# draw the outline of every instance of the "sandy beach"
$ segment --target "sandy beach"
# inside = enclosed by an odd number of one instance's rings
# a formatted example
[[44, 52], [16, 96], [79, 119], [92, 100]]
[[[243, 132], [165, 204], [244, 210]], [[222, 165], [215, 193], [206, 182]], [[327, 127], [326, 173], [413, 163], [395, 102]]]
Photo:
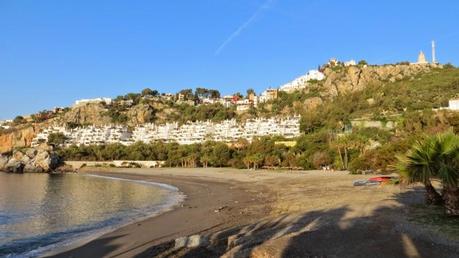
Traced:
[[[223, 168], [193, 169], [172, 168], [152, 169], [121, 169], [85, 168], [82, 172], [132, 179], [152, 181], [176, 186], [187, 196], [186, 200], [173, 210], [143, 221], [120, 228], [74, 249], [63, 252], [53, 257], [278, 257], [436, 257], [458, 257], [458, 239], [438, 232], [433, 228], [425, 227], [409, 221], [408, 215], [410, 206], [423, 203], [423, 191], [416, 187], [404, 188], [392, 185], [365, 187], [352, 187], [353, 180], [371, 177], [359, 175], [349, 175], [345, 172], [304, 171], [299, 172], [283, 171], [252, 171]], [[175, 239], [199, 234], [202, 244], [196, 247], [183, 246], [175, 248]]]

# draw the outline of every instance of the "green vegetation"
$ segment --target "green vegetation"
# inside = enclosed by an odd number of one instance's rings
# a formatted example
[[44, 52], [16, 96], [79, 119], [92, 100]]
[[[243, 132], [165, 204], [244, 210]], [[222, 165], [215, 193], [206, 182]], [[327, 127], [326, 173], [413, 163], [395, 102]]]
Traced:
[[24, 117], [20, 116], [16, 116], [13, 121], [14, 124], [17, 125], [22, 124], [27, 122]]
[[55, 146], [62, 146], [65, 142], [67, 139], [67, 138], [64, 134], [60, 133], [50, 133], [48, 137], [48, 144]]
[[128, 116], [124, 113], [122, 111], [123, 109], [120, 110], [119, 108], [112, 108], [107, 111], [107, 115], [111, 118], [111, 122], [115, 124], [125, 124], [128, 120]]
[[197, 87], [199, 88], [196, 88], [195, 93], [196, 98], [205, 98], [216, 99], [220, 98], [221, 93], [217, 90], [211, 89], [201, 88]]
[[[434, 136], [429, 136], [422, 140], [417, 141], [415, 145], [403, 156], [399, 158], [398, 168], [403, 180], [408, 183], [420, 182], [424, 184], [426, 191], [426, 204], [443, 205], [447, 214], [457, 216], [459, 215], [459, 136], [449, 131], [448, 133], [438, 134]], [[432, 185], [432, 179], [440, 179], [443, 190], [441, 196]]]
[[159, 94], [160, 93], [156, 90], [152, 90], [148, 88], [145, 89], [141, 91], [141, 96], [145, 97], [146, 96], [158, 96]]
[[209, 166], [214, 167], [259, 168], [263, 167], [272, 168], [297, 168], [300, 158], [297, 153], [297, 149], [275, 144], [275, 141], [279, 138], [261, 138], [249, 143], [243, 139], [231, 146], [221, 142], [215, 142], [209, 141], [202, 144], [180, 145], [176, 143], [166, 143], [158, 142], [147, 144], [139, 142], [129, 146], [118, 144], [95, 146], [71, 146], [67, 148], [59, 149], [59, 154], [66, 160], [98, 161], [115, 160], [159, 160], [166, 161], [168, 166], [179, 167], [196, 167], [200, 166], [205, 167]]
[[177, 121], [182, 124], [188, 121], [205, 121], [210, 120], [214, 122], [222, 121], [227, 119], [231, 119], [236, 117], [236, 111], [234, 107], [225, 107], [221, 104], [217, 103], [205, 105], [193, 106], [185, 103], [176, 105], [177, 112], [172, 113], [168, 115], [167, 120], [170, 121]]
[[[381, 172], [393, 172], [397, 154], [406, 152], [415, 141], [424, 134], [433, 134], [451, 129], [459, 133], [459, 116], [456, 112], [442, 111], [434, 111], [433, 109], [448, 106], [448, 100], [454, 98], [459, 90], [459, 69], [449, 66], [442, 69], [435, 69], [431, 72], [407, 79], [394, 82], [382, 82], [368, 86], [362, 90], [331, 97], [325, 93], [320, 82], [312, 85], [304, 92], [298, 91], [291, 93], [280, 92], [278, 98], [261, 105], [256, 110], [258, 116], [301, 114], [301, 131], [306, 134], [305, 138], [309, 138], [313, 138], [319, 135], [328, 135], [326, 141], [310, 145], [301, 152], [301, 156], [306, 157], [302, 162], [302, 167], [309, 167], [305, 164], [314, 160], [326, 159], [332, 159], [334, 167], [338, 169], [348, 169], [355, 173], [364, 170], [371, 170]], [[374, 127], [370, 128], [352, 126], [351, 122], [358, 119], [379, 122], [384, 126], [392, 122], [393, 128]], [[310, 152], [314, 148], [320, 148], [323, 153], [319, 155]], [[311, 105], [313, 99], [317, 104]]]

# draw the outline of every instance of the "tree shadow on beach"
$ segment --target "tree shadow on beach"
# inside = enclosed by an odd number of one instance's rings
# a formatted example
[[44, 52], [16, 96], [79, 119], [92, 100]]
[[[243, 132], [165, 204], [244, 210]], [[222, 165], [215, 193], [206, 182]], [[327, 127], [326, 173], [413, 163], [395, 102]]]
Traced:
[[103, 257], [112, 252], [118, 249], [120, 245], [112, 243], [117, 239], [122, 237], [125, 235], [120, 235], [118, 236], [109, 237], [105, 237], [98, 239], [94, 240], [80, 247], [48, 257], [58, 258], [83, 257]]
[[356, 216], [352, 214], [363, 214], [347, 206], [340, 207], [333, 209], [312, 211], [300, 214], [286, 215], [273, 219], [266, 219], [254, 224], [231, 228], [212, 234], [203, 236], [209, 244], [194, 248], [174, 248], [174, 241], [150, 248], [135, 257], [283, 257], [458, 257], [458, 247], [441, 244], [437, 237], [431, 235], [426, 231], [412, 225], [401, 218], [407, 211], [407, 205], [422, 202], [422, 190], [414, 189], [393, 196], [398, 205], [388, 205], [377, 208], [368, 214]]

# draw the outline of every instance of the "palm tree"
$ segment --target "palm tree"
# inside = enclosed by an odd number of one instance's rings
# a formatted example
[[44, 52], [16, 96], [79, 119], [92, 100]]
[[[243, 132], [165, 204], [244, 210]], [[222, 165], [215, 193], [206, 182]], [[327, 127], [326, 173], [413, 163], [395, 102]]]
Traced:
[[398, 156], [399, 163], [398, 161], [397, 167], [400, 172], [402, 180], [406, 183], [411, 183], [420, 182], [424, 184], [426, 192], [425, 200], [427, 204], [440, 205], [443, 203], [442, 197], [435, 189], [432, 185], [431, 180], [435, 173], [436, 168], [434, 163], [435, 147], [434, 148], [435, 139], [433, 136], [422, 141], [418, 141], [404, 156]]
[[[422, 141], [417, 142], [405, 156], [399, 159], [398, 167], [404, 180], [409, 183], [416, 182], [423, 182], [426, 188], [426, 202], [432, 204], [444, 204], [447, 214], [455, 215], [459, 215], [459, 190], [458, 186], [459, 170], [459, 137], [453, 133], [449, 132], [429, 137]], [[434, 176], [442, 181], [443, 193], [442, 199], [438, 192], [432, 187], [431, 180]]]
[[459, 172], [459, 136], [452, 133], [447, 133], [449, 134], [442, 135], [440, 139], [442, 143], [444, 152], [443, 153], [444, 158], [440, 159], [440, 166], [438, 170], [438, 177], [441, 179], [443, 187], [443, 197], [446, 213], [450, 215], [459, 216], [459, 190], [458, 186]]

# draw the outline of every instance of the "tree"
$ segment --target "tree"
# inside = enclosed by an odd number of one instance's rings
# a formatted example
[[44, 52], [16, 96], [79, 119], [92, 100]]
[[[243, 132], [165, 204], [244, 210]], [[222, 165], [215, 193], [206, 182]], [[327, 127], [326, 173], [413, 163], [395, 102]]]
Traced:
[[185, 101], [186, 100], [194, 100], [193, 90], [191, 89], [184, 89], [180, 91], [179, 90], [179, 94], [183, 95]]
[[237, 92], [234, 94], [232, 95], [238, 99], [243, 99], [244, 96], [239, 92]]
[[219, 91], [217, 90], [215, 90], [211, 89], [210, 91], [209, 89], [210, 98], [215, 99], [221, 98], [220, 97], [221, 95]]
[[247, 91], [247, 96], [248, 98], [251, 94], [255, 94], [255, 90], [251, 88], [250, 87]]
[[368, 65], [367, 61], [365, 60], [360, 60], [358, 63], [358, 65], [362, 66], [367, 65]]
[[151, 90], [150, 88], [146, 88], [142, 90], [141, 93], [142, 96], [156, 96], [160, 93], [156, 90]]
[[[403, 181], [408, 183], [419, 182], [424, 184], [426, 191], [426, 203], [438, 205], [444, 203], [445, 207], [447, 213], [453, 215], [459, 215], [459, 192], [458, 188], [459, 168], [459, 137], [451, 132], [428, 137], [423, 140], [418, 141], [404, 156], [399, 157], [399, 161], [397, 165]], [[440, 178], [443, 186], [443, 197], [438, 193], [432, 185], [431, 180], [435, 177]]]
[[209, 92], [210, 91], [205, 88], [203, 88], [197, 87], [195, 91], [195, 94], [197, 98], [207, 98], [209, 93]]
[[265, 163], [266, 166], [272, 168], [278, 166], [280, 162], [279, 161], [279, 157], [278, 157], [274, 155], [268, 155], [265, 159], [264, 163]]
[[443, 199], [446, 213], [450, 215], [459, 216], [459, 190], [458, 186], [459, 172], [459, 136], [452, 133], [448, 133], [442, 134], [436, 136], [438, 156], [437, 158], [438, 166], [438, 176], [442, 182], [443, 190]]
[[21, 124], [26, 122], [25, 118], [21, 116], [16, 116], [13, 121], [15, 125], [16, 124]]
[[62, 133], [52, 133], [48, 135], [48, 144], [55, 146], [60, 146], [64, 145], [64, 144], [67, 139], [67, 137]]
[[229, 161], [231, 157], [230, 149], [229, 148], [225, 143], [219, 142], [218, 144], [217, 142], [213, 150], [212, 161], [212, 165], [218, 167], [220, 167], [227, 166]]
[[319, 152], [315, 152], [312, 156], [312, 158], [311, 162], [316, 169], [319, 169], [324, 166], [329, 165], [332, 163], [332, 160], [329, 154], [330, 153], [328, 153], [324, 151], [317, 151]]
[[349, 164], [351, 156], [351, 151], [357, 151], [359, 157], [364, 152], [366, 143], [368, 142], [368, 138], [363, 135], [354, 133], [338, 137], [333, 144], [337, 151], [342, 168], [345, 170], [349, 169]]
[[258, 169], [258, 167], [262, 164], [263, 160], [263, 156], [261, 153], [257, 153], [244, 157], [243, 160], [244, 164], [246, 165], [247, 169], [253, 168], [254, 169]]
[[290, 152], [286, 154], [282, 163], [283, 166], [288, 168], [291, 169], [296, 168], [298, 165], [298, 161], [296, 155], [293, 153]]

